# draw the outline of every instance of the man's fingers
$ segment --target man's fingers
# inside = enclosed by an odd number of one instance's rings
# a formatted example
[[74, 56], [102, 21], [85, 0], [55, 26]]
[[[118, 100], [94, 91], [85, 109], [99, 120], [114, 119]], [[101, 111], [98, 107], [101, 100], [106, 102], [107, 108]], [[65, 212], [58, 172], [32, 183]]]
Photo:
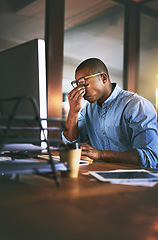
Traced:
[[82, 97], [85, 93], [85, 88], [83, 87], [79, 87], [77, 88], [72, 90], [68, 95], [69, 99], [72, 100], [72, 99], [77, 100], [81, 95], [81, 99]]
[[85, 90], [84, 89], [80, 89], [82, 90], [77, 91], [73, 98], [75, 101], [81, 100], [84, 94], [85, 94]]
[[89, 151], [85, 150], [82, 149], [81, 155], [83, 156], [87, 156], [88, 152]]
[[81, 148], [87, 149], [87, 148], [91, 147], [88, 143], [84, 142], [82, 143], [81, 144]]

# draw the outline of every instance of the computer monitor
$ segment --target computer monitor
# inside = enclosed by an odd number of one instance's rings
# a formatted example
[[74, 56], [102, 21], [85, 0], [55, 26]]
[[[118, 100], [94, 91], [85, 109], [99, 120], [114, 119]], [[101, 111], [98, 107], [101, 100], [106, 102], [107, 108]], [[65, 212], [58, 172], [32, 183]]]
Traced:
[[[39, 105], [40, 115], [41, 118], [47, 118], [47, 113], [46, 90], [46, 68], [45, 45], [45, 41], [40, 39], [35, 39], [30, 41], [0, 52], [0, 98], [7, 98], [23, 96], [29, 96], [34, 97], [37, 101]], [[26, 101], [22, 103], [21, 107], [19, 108], [18, 115], [27, 116], [33, 115], [34, 111], [31, 104]], [[7, 107], [3, 108], [4, 114], [9, 114], [13, 107], [14, 106], [9, 102]], [[0, 113], [2, 110], [0, 108]]]

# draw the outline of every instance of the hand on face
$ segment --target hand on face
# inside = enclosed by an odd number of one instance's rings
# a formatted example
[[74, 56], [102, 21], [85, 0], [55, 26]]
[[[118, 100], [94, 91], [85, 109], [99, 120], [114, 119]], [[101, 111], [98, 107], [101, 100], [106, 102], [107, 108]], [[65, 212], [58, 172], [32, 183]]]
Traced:
[[70, 110], [75, 113], [78, 113], [80, 110], [82, 106], [81, 104], [81, 100], [84, 95], [86, 91], [85, 92], [85, 87], [83, 86], [78, 86], [78, 87], [74, 89], [68, 94], [68, 98], [70, 107]]
[[83, 156], [87, 156], [92, 159], [97, 160], [99, 160], [101, 155], [101, 153], [102, 151], [98, 149], [93, 148], [92, 146], [85, 142], [83, 143], [81, 143], [82, 155]]

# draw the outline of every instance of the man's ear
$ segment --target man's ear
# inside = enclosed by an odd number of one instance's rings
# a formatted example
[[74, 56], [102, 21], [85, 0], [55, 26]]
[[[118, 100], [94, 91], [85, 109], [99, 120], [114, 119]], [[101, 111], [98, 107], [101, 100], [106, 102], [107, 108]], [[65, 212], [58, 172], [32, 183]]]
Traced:
[[103, 84], [104, 83], [107, 81], [107, 77], [106, 73], [102, 73]]

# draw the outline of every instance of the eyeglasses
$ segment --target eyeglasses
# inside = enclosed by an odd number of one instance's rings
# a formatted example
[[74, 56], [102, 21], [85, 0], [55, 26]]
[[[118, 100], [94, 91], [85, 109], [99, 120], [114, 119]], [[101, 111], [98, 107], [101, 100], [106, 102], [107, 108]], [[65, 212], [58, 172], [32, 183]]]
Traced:
[[80, 78], [77, 80], [72, 81], [71, 84], [73, 88], [75, 88], [80, 85], [82, 86], [86, 86], [87, 84], [87, 79], [94, 77], [95, 77], [102, 74], [103, 73], [97, 73], [95, 74], [94, 74]]

